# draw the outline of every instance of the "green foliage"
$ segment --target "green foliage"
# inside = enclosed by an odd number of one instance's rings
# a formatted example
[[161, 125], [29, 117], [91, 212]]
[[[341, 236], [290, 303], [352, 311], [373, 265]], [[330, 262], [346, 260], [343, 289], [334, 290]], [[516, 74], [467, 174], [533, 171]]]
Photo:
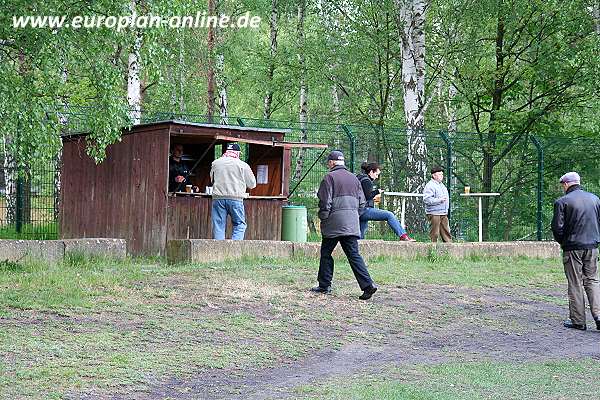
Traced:
[[103, 158], [104, 148], [118, 138], [120, 128], [126, 125], [123, 69], [118, 61], [123, 47], [127, 47], [132, 39], [126, 34], [107, 29], [47, 29], [26, 28], [16, 29], [12, 27], [12, 16], [43, 15], [64, 15], [70, 18], [76, 15], [121, 15], [127, 10], [125, 2], [95, 2], [93, 7], [86, 5], [73, 6], [70, 2], [58, 1], [33, 2], [13, 1], [0, 4], [1, 13], [0, 36], [3, 40], [0, 56], [0, 92], [7, 95], [0, 97], [0, 119], [4, 122], [1, 134], [9, 139], [9, 154], [18, 155], [17, 160], [18, 165], [28, 164], [30, 159], [53, 159], [60, 150], [60, 134], [65, 130], [60, 118], [66, 104], [83, 105], [95, 105], [89, 111], [88, 121], [93, 130], [88, 150], [97, 161]]

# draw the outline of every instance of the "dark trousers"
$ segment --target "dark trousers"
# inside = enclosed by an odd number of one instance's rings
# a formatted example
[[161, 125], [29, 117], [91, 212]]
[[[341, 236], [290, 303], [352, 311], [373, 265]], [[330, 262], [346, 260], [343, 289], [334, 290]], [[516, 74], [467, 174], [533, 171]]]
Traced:
[[320, 263], [318, 275], [319, 286], [325, 288], [331, 286], [331, 282], [333, 277], [334, 267], [334, 262], [332, 254], [338, 242], [340, 243], [358, 283], [362, 291], [371, 286], [373, 282], [370, 276], [365, 263], [362, 257], [359, 253], [358, 238], [354, 236], [343, 236], [334, 238], [322, 238], [320, 257]]

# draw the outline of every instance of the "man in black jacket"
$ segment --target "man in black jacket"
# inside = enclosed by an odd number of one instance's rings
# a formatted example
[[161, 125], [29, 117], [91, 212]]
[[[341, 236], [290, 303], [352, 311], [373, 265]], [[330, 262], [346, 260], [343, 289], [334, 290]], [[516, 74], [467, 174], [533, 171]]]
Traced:
[[319, 207], [318, 215], [321, 221], [321, 230], [322, 238], [320, 263], [318, 275], [319, 286], [310, 289], [314, 292], [327, 294], [331, 293], [331, 283], [333, 275], [334, 265], [332, 254], [338, 242], [340, 243], [354, 274], [363, 293], [359, 298], [363, 300], [369, 299], [377, 290], [377, 286], [373, 283], [363, 259], [359, 253], [358, 240], [360, 236], [359, 221], [360, 214], [364, 209], [366, 201], [361, 185], [356, 176], [345, 168], [343, 152], [333, 150], [328, 156], [327, 161], [330, 172], [326, 174], [318, 189]]
[[563, 251], [563, 264], [568, 283], [568, 290], [570, 319], [564, 322], [564, 327], [581, 330], [586, 330], [585, 299], [586, 294], [598, 331], [600, 328], [600, 290], [597, 266], [598, 252], [597, 246], [600, 242], [600, 199], [594, 194], [584, 191], [580, 185], [580, 175], [575, 172], [568, 172], [559, 179], [566, 194], [554, 202], [554, 214], [552, 222], [552, 230], [555, 240], [560, 244]]
[[172, 150], [172, 155], [169, 159], [169, 192], [183, 191], [187, 182], [190, 172], [186, 164], [182, 159], [183, 153], [183, 144], [174, 144]]

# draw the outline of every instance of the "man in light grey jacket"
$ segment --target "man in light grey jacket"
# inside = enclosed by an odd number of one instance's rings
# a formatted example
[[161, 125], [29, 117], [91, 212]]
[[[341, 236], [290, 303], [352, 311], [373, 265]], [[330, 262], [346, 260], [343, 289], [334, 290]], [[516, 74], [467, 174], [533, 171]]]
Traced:
[[233, 227], [232, 236], [232, 240], [243, 240], [245, 231], [247, 226], [245, 220], [245, 211], [243, 203], [243, 199], [248, 197], [247, 189], [252, 189], [256, 187], [256, 179], [249, 165], [243, 161], [239, 159], [241, 149], [237, 143], [229, 143], [223, 156], [213, 162], [211, 168], [210, 177], [213, 184], [211, 217], [213, 229], [213, 238], [219, 240], [224, 240], [226, 227], [227, 215], [230, 215]]
[[447, 189], [442, 182], [444, 177], [443, 168], [436, 166], [431, 169], [432, 179], [426, 185], [423, 192], [423, 199], [425, 206], [427, 218], [430, 224], [430, 239], [435, 243], [440, 235], [443, 242], [451, 242], [452, 240], [450, 233], [448, 217], [449, 201], [449, 194]]

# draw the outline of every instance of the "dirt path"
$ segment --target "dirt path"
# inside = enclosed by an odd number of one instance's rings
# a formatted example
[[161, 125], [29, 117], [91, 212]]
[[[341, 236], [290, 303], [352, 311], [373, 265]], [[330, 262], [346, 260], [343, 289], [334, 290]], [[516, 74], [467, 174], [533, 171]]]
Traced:
[[[600, 359], [600, 332], [588, 322], [589, 331], [583, 332], [564, 329], [560, 324], [566, 312], [566, 305], [555, 304], [565, 295], [560, 290], [514, 289], [474, 290], [433, 287], [419, 293], [410, 288], [397, 288], [380, 292], [373, 302], [392, 305], [401, 305], [411, 317], [403, 331], [399, 332], [397, 326], [371, 325], [366, 329], [378, 339], [353, 340], [337, 349], [325, 348], [318, 350], [299, 360], [287, 360], [273, 367], [264, 369], [221, 371], [208, 371], [186, 380], [170, 379], [154, 383], [149, 391], [139, 398], [150, 399], [277, 399], [297, 396], [295, 389], [303, 385], [313, 385], [322, 380], [350, 376], [357, 373], [370, 374], [395, 366], [405, 368], [412, 366], [455, 361], [475, 361], [490, 360], [523, 362], [591, 357]], [[320, 327], [328, 334], [326, 325]], [[329, 334], [338, 335], [333, 329]]]

